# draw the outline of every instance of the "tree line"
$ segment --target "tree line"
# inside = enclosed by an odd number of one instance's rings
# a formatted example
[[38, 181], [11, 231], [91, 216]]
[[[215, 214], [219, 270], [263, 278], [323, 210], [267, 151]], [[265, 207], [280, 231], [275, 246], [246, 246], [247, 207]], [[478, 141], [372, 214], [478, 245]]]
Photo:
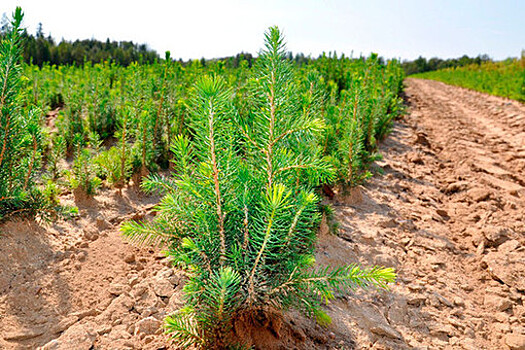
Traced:
[[[24, 29], [20, 35], [23, 46], [22, 58], [25, 63], [38, 65], [40, 67], [46, 63], [52, 65], [75, 65], [80, 66], [87, 62], [98, 63], [106, 61], [111, 61], [122, 66], [127, 66], [133, 62], [152, 63], [159, 59], [158, 53], [150, 48], [145, 44], [138, 44], [131, 41], [111, 41], [107, 38], [106, 42], [94, 39], [90, 39], [70, 41], [63, 39], [59, 42], [53, 38], [49, 33], [46, 37], [44, 33], [42, 24], [40, 23], [35, 34], [30, 34]], [[5, 13], [0, 24], [0, 39], [6, 36], [10, 28], [10, 24]]]
[[454, 67], [461, 67], [473, 64], [483, 64], [481, 63], [492, 61], [492, 60], [487, 54], [483, 54], [475, 57], [469, 57], [467, 54], [457, 58], [443, 59], [435, 57], [428, 59], [420, 56], [416, 59], [412, 61], [403, 61], [402, 66], [404, 70], [406, 75], [410, 75], [414, 74], [421, 73]]
[[[59, 42], [49, 34], [45, 34], [41, 23], [39, 23], [35, 35], [31, 34], [24, 28], [20, 36], [23, 48], [22, 56], [24, 63], [33, 64], [41, 67], [45, 64], [54, 65], [69, 65], [82, 66], [85, 62], [98, 63], [106, 61], [113, 62], [118, 65], [125, 67], [134, 62], [145, 63], [153, 63], [160, 60], [160, 56], [156, 51], [151, 49], [145, 44], [140, 44], [129, 41], [113, 41], [109, 39], [102, 41], [95, 39], [89, 39], [70, 41], [63, 39]], [[221, 60], [226, 68], [239, 68], [241, 62], [246, 61], [246, 65], [251, 68], [257, 57], [249, 53], [242, 52], [233, 56], [209, 59], [201, 58], [200, 63], [202, 67]], [[336, 52], [323, 53], [317, 58], [313, 58], [302, 53], [294, 53], [287, 51], [284, 57], [290, 61], [294, 61], [297, 65], [302, 66], [310, 64], [314, 61], [328, 57], [340, 57]], [[6, 14], [4, 12], [0, 25], [0, 40], [4, 37], [11, 27]], [[195, 60], [184, 61], [180, 58], [178, 61], [184, 66], [192, 63]], [[380, 63], [385, 64], [384, 59], [379, 57]], [[340, 58], [346, 59], [343, 53]]]

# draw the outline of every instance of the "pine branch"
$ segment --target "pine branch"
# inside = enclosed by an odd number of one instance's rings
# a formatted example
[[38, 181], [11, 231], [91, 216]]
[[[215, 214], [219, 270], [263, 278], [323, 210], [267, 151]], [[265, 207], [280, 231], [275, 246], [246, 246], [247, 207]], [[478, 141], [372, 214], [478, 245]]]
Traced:
[[303, 274], [294, 271], [290, 276], [287, 281], [272, 289], [269, 294], [272, 295], [280, 293], [295, 293], [305, 288], [318, 292], [321, 297], [326, 301], [333, 298], [334, 291], [342, 291], [346, 288], [352, 289], [356, 287], [367, 288], [372, 286], [381, 288], [388, 289], [388, 284], [394, 282], [396, 274], [392, 268], [375, 267], [368, 269], [362, 269], [356, 265], [350, 265], [331, 269], [328, 268], [315, 270], [309, 273]]
[[147, 193], [152, 193], [156, 191], [163, 193], [167, 193], [174, 192], [177, 187], [175, 182], [171, 179], [160, 175], [152, 174], [153, 175], [146, 176], [143, 180], [141, 184], [141, 188]]
[[217, 113], [221, 113], [220, 110], [221, 96], [223, 85], [222, 80], [205, 77], [197, 83], [197, 88], [198, 98], [202, 100], [204, 109], [206, 113], [207, 125], [207, 141], [209, 145], [208, 153], [210, 158], [215, 197], [215, 203], [218, 222], [218, 227], [220, 242], [220, 261], [221, 267], [226, 262], [226, 242], [224, 224], [224, 216], [222, 206], [222, 196], [219, 178], [219, 169], [216, 146], [216, 140], [217, 136], [215, 130], [217, 119]]
[[164, 246], [170, 242], [174, 238], [173, 234], [168, 234], [169, 230], [166, 230], [166, 226], [158, 222], [154, 223], [150, 223], [133, 221], [127, 221], [121, 225], [120, 229], [123, 235], [135, 243], [152, 245], [155, 246]]
[[254, 299], [255, 290], [254, 285], [254, 277], [258, 267], [261, 258], [265, 250], [272, 231], [276, 212], [290, 194], [283, 185], [279, 184], [268, 189], [268, 193], [266, 196], [266, 204], [270, 210], [270, 214], [266, 219], [267, 222], [265, 230], [264, 238], [255, 260], [248, 279], [248, 303], [251, 304]]
[[199, 326], [194, 319], [194, 309], [187, 307], [177, 311], [176, 313], [172, 314], [165, 319], [165, 328], [167, 332], [171, 334], [172, 339], [176, 341], [177, 345], [185, 349], [190, 348], [196, 345], [204, 344], [205, 341], [199, 331]]

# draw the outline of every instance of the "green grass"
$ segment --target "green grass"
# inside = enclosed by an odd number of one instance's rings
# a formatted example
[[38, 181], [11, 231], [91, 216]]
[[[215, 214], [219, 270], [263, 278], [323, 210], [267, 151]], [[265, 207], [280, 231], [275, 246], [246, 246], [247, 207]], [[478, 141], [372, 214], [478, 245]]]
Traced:
[[475, 64], [462, 67], [452, 68], [412, 75], [411, 77], [418, 78], [436, 80], [449, 84], [512, 99], [525, 102], [525, 56], [520, 59], [508, 59], [503, 61], [482, 63], [481, 65]]

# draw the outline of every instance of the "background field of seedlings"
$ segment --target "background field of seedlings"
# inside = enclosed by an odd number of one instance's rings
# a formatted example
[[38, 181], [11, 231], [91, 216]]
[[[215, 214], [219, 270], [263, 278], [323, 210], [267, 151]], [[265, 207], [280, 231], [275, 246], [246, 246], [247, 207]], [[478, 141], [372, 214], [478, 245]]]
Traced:
[[525, 51], [523, 51], [521, 59], [511, 58], [501, 61], [496, 62], [492, 61], [482, 62], [475, 64], [471, 64], [460, 67], [454, 67], [416, 74], [412, 77], [436, 80], [449, 84], [459, 86], [486, 93], [525, 102]]
[[[39, 113], [34, 117], [41, 128], [37, 142], [38, 152], [31, 176], [45, 187], [45, 193], [54, 201], [53, 195], [68, 188], [93, 196], [100, 186], [118, 187], [127, 184], [132, 177], [168, 169], [172, 155], [170, 148], [176, 135], [191, 135], [187, 117], [190, 107], [188, 103], [196, 79], [205, 74], [221, 76], [231, 91], [232, 107], [241, 115], [250, 110], [248, 95], [254, 82], [248, 60], [241, 60], [237, 68], [228, 68], [222, 61], [210, 62], [204, 67], [198, 60], [185, 65], [167, 58], [155, 64], [140, 65], [136, 63], [123, 67], [108, 63], [94, 64], [87, 63], [82, 66], [24, 66], [20, 100], [26, 108], [38, 107]], [[331, 55], [321, 57], [301, 66], [293, 65], [295, 85], [301, 97], [300, 103], [307, 109], [314, 93], [319, 102], [314, 112], [324, 119], [326, 126], [325, 133], [319, 141], [324, 153], [337, 168], [338, 177], [334, 181], [355, 185], [368, 176], [367, 165], [374, 155], [376, 142], [387, 134], [392, 120], [400, 111], [400, 102], [398, 95], [402, 80], [402, 71], [397, 61], [382, 62], [377, 56], [355, 59]]]

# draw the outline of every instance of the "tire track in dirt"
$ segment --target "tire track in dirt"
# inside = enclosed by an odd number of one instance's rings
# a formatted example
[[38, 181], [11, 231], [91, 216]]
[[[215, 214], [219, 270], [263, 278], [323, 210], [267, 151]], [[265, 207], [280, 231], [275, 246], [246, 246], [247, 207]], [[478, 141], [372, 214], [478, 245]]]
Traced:
[[337, 334], [352, 334], [358, 348], [387, 349], [522, 349], [525, 344], [525, 106], [516, 102], [430, 81], [407, 79], [406, 91], [409, 114], [396, 123], [392, 134], [380, 147], [385, 160], [377, 163], [384, 176], [376, 176], [363, 187], [353, 192], [349, 197], [336, 200], [339, 237], [327, 234], [321, 239], [318, 259], [321, 264], [357, 261], [364, 265], [376, 264], [395, 267], [399, 274], [398, 282], [390, 292], [356, 292], [348, 298], [340, 298], [328, 307]]

